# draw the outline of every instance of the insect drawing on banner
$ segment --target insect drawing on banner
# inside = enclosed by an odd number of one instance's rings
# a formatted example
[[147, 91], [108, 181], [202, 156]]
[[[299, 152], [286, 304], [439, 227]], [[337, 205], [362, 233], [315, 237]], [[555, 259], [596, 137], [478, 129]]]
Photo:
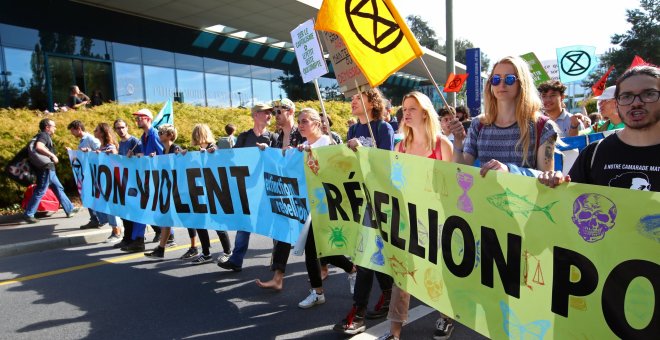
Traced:
[[457, 182], [463, 191], [463, 194], [458, 198], [457, 205], [458, 209], [468, 213], [473, 213], [473, 204], [471, 199], [468, 195], [468, 192], [472, 186], [475, 178], [471, 175], [463, 172], [459, 169], [456, 175]]
[[444, 286], [442, 280], [441, 274], [439, 272], [436, 268], [427, 268], [424, 273], [424, 285], [428, 294], [432, 301], [438, 302], [443, 293]]
[[318, 161], [314, 156], [313, 151], [309, 150], [311, 151], [307, 153], [307, 157], [306, 164], [312, 172], [316, 175], [318, 175], [318, 171], [320, 170], [319, 162]]
[[522, 323], [522, 322], [510, 306], [503, 301], [500, 301], [500, 307], [503, 318], [503, 330], [510, 339], [536, 339], [540, 340], [544, 338], [545, 335], [552, 325], [549, 320], [538, 320], [525, 324]]
[[328, 241], [332, 248], [345, 248], [347, 244], [347, 240], [344, 234], [343, 227], [329, 227], [330, 231], [329, 232], [330, 235]]
[[[522, 273], [523, 271], [523, 282], [525, 286], [531, 290], [533, 290], [532, 282], [538, 285], [545, 285], [545, 282], [543, 276], [540, 260], [529, 252], [526, 249], [523, 254], [524, 259]], [[536, 262], [536, 264], [531, 282], [529, 281], [530, 263], [530, 258], [533, 258]]]
[[399, 190], [401, 190], [405, 184], [406, 181], [404, 173], [403, 167], [400, 162], [395, 162], [392, 167], [391, 170], [391, 181], [393, 186]]
[[494, 195], [487, 197], [487, 200], [491, 205], [507, 214], [507, 215], [514, 218], [514, 214], [520, 214], [529, 219], [530, 214], [535, 211], [542, 212], [551, 222], [556, 223], [554, 220], [550, 210], [558, 201], [554, 201], [543, 207], [537, 206], [525, 196], [518, 195], [507, 188], [504, 193]]
[[606, 232], [614, 228], [617, 214], [617, 208], [613, 201], [602, 195], [594, 193], [581, 194], [574, 202], [573, 207], [573, 214], [572, 221], [577, 226], [579, 235], [586, 241], [592, 243], [603, 239]]
[[415, 276], [414, 276], [417, 270], [417, 269], [410, 271], [405, 264], [405, 263], [400, 260], [393, 255], [387, 259], [390, 261], [390, 265], [394, 274], [397, 276], [406, 277], [404, 276], [408, 275], [412, 278], [415, 283], [416, 284], [417, 284]]
[[315, 205], [316, 209], [319, 214], [324, 214], [328, 213], [328, 209], [327, 200], [325, 193], [325, 190], [322, 188], [316, 188], [314, 191], [314, 196], [315, 196], [318, 203]]
[[[452, 242], [458, 251], [457, 253], [458, 257], [463, 256], [464, 250], [464, 240], [462, 234], [458, 233], [455, 233], [452, 238]], [[474, 268], [476, 268], [480, 265], [481, 255], [480, 238], [475, 243], [475, 263]]]
[[655, 215], [649, 215], [641, 218], [637, 225], [637, 231], [643, 236], [650, 239], [660, 243], [660, 214]]
[[429, 238], [429, 231], [427, 226], [419, 219], [417, 219], [417, 230], [418, 238], [420, 245], [425, 246], [429, 245], [428, 244]]
[[373, 253], [370, 259], [370, 262], [378, 266], [382, 266], [385, 264], [385, 260], [384, 256], [382, 252], [384, 247], [384, 242], [381, 236], [380, 235], [376, 236], [375, 241], [377, 248], [376, 252]]

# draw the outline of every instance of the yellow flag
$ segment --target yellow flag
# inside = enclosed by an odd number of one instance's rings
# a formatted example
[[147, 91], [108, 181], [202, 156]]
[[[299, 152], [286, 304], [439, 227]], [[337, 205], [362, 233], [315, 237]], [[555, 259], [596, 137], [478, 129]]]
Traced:
[[352, 58], [366, 77], [372, 87], [377, 86], [382, 83], [391, 75], [415, 58], [423, 55], [421, 47], [393, 5], [390, 0], [324, 0], [317, 17], [315, 29], [332, 32], [341, 36], [349, 51]]

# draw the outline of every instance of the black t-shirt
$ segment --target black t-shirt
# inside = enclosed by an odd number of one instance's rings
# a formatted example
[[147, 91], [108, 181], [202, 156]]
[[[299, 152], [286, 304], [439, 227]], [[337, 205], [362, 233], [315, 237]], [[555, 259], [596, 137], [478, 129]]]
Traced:
[[277, 140], [278, 136], [277, 134], [266, 131], [260, 136], [256, 136], [252, 128], [238, 135], [236, 143], [233, 148], [252, 147], [256, 147], [256, 143], [262, 143], [266, 144], [271, 147], [277, 146]]
[[[47, 133], [45, 131], [41, 131], [35, 136], [36, 140], [36, 142], [40, 142], [44, 144], [47, 149], [52, 153], [55, 154], [55, 151], [51, 136]], [[45, 169], [53, 170], [56, 168], [55, 167], [54, 163], [51, 163], [47, 165], [46, 164]]]
[[68, 104], [69, 108], [75, 108], [75, 105], [77, 105], [83, 102], [79, 97], [75, 95], [70, 95], [72, 96], [69, 96]]
[[660, 192], [660, 144], [646, 147], [636, 147], [628, 145], [619, 139], [618, 134], [613, 134], [602, 140], [591, 144], [581, 152], [569, 173], [573, 182], [649, 191]]

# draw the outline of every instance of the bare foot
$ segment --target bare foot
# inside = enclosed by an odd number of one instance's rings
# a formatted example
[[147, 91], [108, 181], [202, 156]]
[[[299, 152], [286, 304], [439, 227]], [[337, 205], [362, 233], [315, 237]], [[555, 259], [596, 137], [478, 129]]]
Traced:
[[262, 280], [257, 279], [255, 282], [257, 286], [258, 286], [265, 289], [271, 289], [277, 291], [281, 291], [283, 285], [281, 281], [272, 280], [264, 282], [260, 281]]
[[321, 266], [321, 277], [323, 281], [327, 279], [329, 274], [329, 270], [327, 265], [323, 265], [325, 266]]

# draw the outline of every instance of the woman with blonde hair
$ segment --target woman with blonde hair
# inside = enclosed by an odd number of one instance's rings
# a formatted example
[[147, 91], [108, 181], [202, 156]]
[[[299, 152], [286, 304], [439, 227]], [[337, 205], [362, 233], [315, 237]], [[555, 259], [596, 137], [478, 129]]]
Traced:
[[[413, 91], [405, 95], [402, 102], [403, 118], [400, 124], [400, 130], [404, 136], [403, 140], [395, 146], [395, 151], [438, 160], [451, 161], [453, 154], [453, 148], [448, 138], [442, 134], [438, 114], [435, 110], [431, 101], [427, 96], [417, 91]], [[403, 324], [407, 320], [410, 301], [410, 294], [395, 285], [393, 285], [387, 318], [391, 321], [390, 331], [378, 339], [390, 340], [399, 338]], [[448, 337], [453, 329], [453, 324], [450, 318], [443, 316], [436, 322], [436, 336]]]
[[[197, 124], [193, 127], [192, 136], [192, 146], [198, 146], [201, 152], [214, 152], [217, 148], [215, 144], [216, 140], [213, 133], [207, 124]], [[207, 229], [188, 229], [192, 240], [194, 236], [195, 232], [199, 237], [200, 242], [202, 246], [202, 254], [198, 254], [196, 257], [192, 258], [191, 264], [195, 265], [211, 262], [212, 258], [210, 254], [210, 243], [209, 234]], [[223, 262], [227, 260], [231, 254], [231, 245], [227, 231], [216, 231], [223, 248], [223, 254], [218, 258], [218, 262]]]
[[542, 104], [527, 63], [519, 57], [505, 57], [495, 64], [485, 88], [485, 113], [473, 119], [467, 134], [458, 119], [454, 118], [451, 124], [451, 130], [454, 136], [454, 162], [471, 165], [477, 160], [481, 163], [481, 175], [485, 176], [488, 171], [493, 170], [507, 172], [528, 174], [530, 169], [544, 170], [552, 170], [554, 166], [554, 148], [558, 133], [558, 129], [554, 123], [540, 113]]

